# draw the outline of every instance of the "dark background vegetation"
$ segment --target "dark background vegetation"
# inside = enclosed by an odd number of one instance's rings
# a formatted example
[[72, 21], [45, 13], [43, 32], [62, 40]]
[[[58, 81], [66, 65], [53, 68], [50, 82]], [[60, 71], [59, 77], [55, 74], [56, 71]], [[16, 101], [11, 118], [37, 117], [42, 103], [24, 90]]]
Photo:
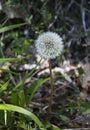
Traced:
[[[27, 1], [21, 0], [23, 1], [15, 0], [7, 0], [9, 1], [2, 0], [2, 9], [0, 12], [0, 21], [1, 25], [7, 18], [8, 20], [6, 24], [7, 25], [9, 25], [19, 23], [26, 21], [30, 22], [30, 24], [20, 30], [18, 35], [20, 35], [19, 38], [22, 36], [20, 34], [21, 32], [24, 38], [26, 37], [31, 41], [30, 43], [32, 44], [32, 41], [37, 37], [40, 32], [44, 32], [49, 30], [52, 31], [56, 32], [62, 36], [65, 44], [65, 47], [68, 48], [66, 55], [66, 58], [75, 58], [75, 61], [78, 62], [78, 60], [83, 60], [88, 54], [90, 50], [89, 46], [90, 28], [90, 11], [89, 9], [90, 5], [90, 1], [88, 0], [78, 0], [80, 1], [74, 0], [70, 0], [66, 1], [62, 0], [45, 0], [47, 1], [41, 0], [32, 1], [26, 0]], [[6, 39], [10, 44], [13, 39], [13, 38], [8, 39], [8, 38], [4, 38], [4, 40]], [[7, 45], [8, 43], [6, 42], [5, 44]], [[10, 34], [9, 32], [8, 36]]]
[[[35, 49], [35, 41], [39, 34], [46, 31], [52, 31], [57, 33], [63, 38], [64, 46], [64, 51], [62, 57], [57, 58], [56, 60], [52, 60], [52, 65], [53, 69], [56, 67], [63, 67], [65, 62], [66, 67], [68, 67], [69, 71], [65, 71], [65, 73], [72, 82], [68, 82], [67, 78], [63, 78], [61, 71], [59, 75], [61, 77], [61, 81], [63, 85], [56, 83], [60, 80], [56, 73], [55, 82], [58, 88], [62, 85], [63, 89], [59, 88], [60, 92], [58, 94], [55, 87], [55, 98], [52, 115], [49, 121], [57, 126], [61, 128], [66, 128], [85, 127], [90, 128], [90, 110], [89, 110], [90, 106], [90, 65], [90, 0], [0, 0], [0, 28], [11, 25], [16, 24], [27, 22], [27, 24], [22, 27], [17, 28], [6, 32], [0, 33], [0, 58], [13, 58], [22, 57], [25, 59], [20, 63], [12, 63], [9, 65], [9, 69], [16, 72], [20, 76], [13, 76], [15, 80], [14, 82], [13, 79], [11, 84], [15, 85], [19, 82], [18, 77], [22, 79], [24, 75], [28, 68], [23, 68], [24, 64], [29, 64], [33, 65], [37, 64], [37, 53]], [[49, 83], [46, 84], [42, 86], [44, 89], [41, 88], [39, 94], [39, 99], [41, 94], [42, 99], [41, 104], [46, 105], [48, 100], [48, 89]], [[1, 83], [5, 83], [10, 77], [10, 75], [4, 72], [0, 72]], [[40, 119], [46, 118], [44, 113], [40, 113], [40, 108], [32, 106], [33, 112], [39, 115]], [[7, 102], [11, 102], [8, 98], [9, 92], [11, 88], [8, 88], [8, 93], [4, 93], [6, 98], [1, 95], [1, 98]], [[40, 78], [37, 71], [33, 78]], [[44, 73], [45, 74], [40, 77], [46, 77], [49, 75]], [[47, 65], [43, 68], [43, 70], [47, 68]], [[29, 87], [26, 83], [24, 87]], [[77, 101], [77, 97], [80, 97], [79, 101]], [[76, 71], [78, 71], [78, 76], [76, 75]], [[0, 67], [5, 66], [3, 63]], [[89, 111], [84, 114], [85, 110]], [[48, 86], [46, 90], [45, 85]], [[36, 100], [35, 100], [35, 102], [41, 102]], [[83, 79], [82, 75], [85, 74]], [[42, 72], [42, 69], [38, 71]], [[80, 108], [80, 111], [76, 110]], [[58, 118], [58, 112], [60, 116]], [[69, 61], [69, 66], [67, 65]], [[39, 111], [39, 114], [36, 112]], [[8, 65], [6, 65], [6, 69]], [[46, 96], [46, 100], [44, 100], [45, 98]], [[1, 120], [1, 124], [3, 124], [2, 122]], [[81, 123], [80, 121], [81, 118]]]

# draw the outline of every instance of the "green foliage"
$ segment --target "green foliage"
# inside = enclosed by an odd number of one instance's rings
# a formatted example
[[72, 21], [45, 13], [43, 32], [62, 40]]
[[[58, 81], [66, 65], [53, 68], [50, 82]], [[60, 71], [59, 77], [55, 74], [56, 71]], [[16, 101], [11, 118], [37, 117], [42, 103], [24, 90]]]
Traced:
[[34, 114], [27, 110], [21, 107], [9, 104], [0, 104], [0, 110], [5, 110], [17, 112], [23, 114], [27, 115], [28, 116], [34, 120], [35, 122], [39, 127], [40, 129], [41, 127], [44, 128], [43, 124], [40, 122], [40, 121]]
[[[26, 52], [31, 41], [29, 39], [25, 38], [20, 38], [19, 35], [16, 39], [15, 37], [11, 44], [10, 48], [12, 48], [10, 49], [14, 51], [13, 52], [20, 55], [20, 54], [24, 54]], [[21, 48], [22, 48], [22, 49], [21, 50]]]
[[77, 106], [77, 110], [78, 109], [82, 112], [86, 114], [90, 114], [90, 102], [88, 101], [86, 101], [80, 98], [79, 100], [78, 98], [79, 105]]
[[49, 80], [49, 78], [45, 78], [47, 79], [40, 79], [33, 82], [29, 88], [29, 89], [26, 90], [26, 94], [24, 94], [28, 96], [26, 98], [28, 99], [26, 100], [28, 105], [31, 101], [35, 93], [41, 85]]
[[0, 58], [0, 61], [1, 63], [6, 62], [10, 62], [21, 61], [21, 59], [19, 58]]
[[80, 75], [83, 75], [84, 73], [84, 71], [82, 67], [78, 67], [77, 69]]
[[28, 23], [22, 23], [20, 24], [12, 25], [4, 27], [1, 27], [0, 29], [0, 33], [1, 33], [15, 29], [21, 27], [19, 26], [23, 26], [27, 24]]
[[52, 130], [62, 130], [60, 128], [55, 125], [50, 123], [49, 121], [45, 120], [43, 121], [45, 122], [43, 122], [46, 129], [49, 130], [49, 129]]
[[2, 93], [5, 89], [6, 91], [6, 89], [9, 84], [9, 79], [4, 85], [0, 84], [0, 93]]
[[[28, 124], [23, 120], [28, 119], [29, 123], [31, 122], [32, 124], [32, 120], [31, 120], [32, 118], [39, 127], [41, 129], [45, 130], [44, 126], [43, 125], [39, 120], [34, 114], [27, 110], [28, 108], [28, 106], [30, 102], [34, 96], [35, 93], [41, 85], [49, 80], [49, 78], [44, 79], [40, 79], [35, 81], [31, 84], [30, 88], [24, 89], [23, 87], [26, 80], [28, 76], [32, 74], [34, 70], [32, 70], [29, 74], [27, 73], [22, 81], [19, 83], [13, 88], [9, 89], [9, 88], [11, 85], [10, 80], [9, 80], [5, 83], [4, 84], [0, 84], [0, 91], [1, 95], [2, 93], [4, 94], [0, 96], [2, 100], [0, 101], [4, 103], [4, 104], [0, 104], [0, 110], [3, 110], [4, 110], [4, 113], [1, 111], [1, 116], [0, 123], [4, 121], [3, 128], [4, 126], [13, 127], [11, 126], [15, 124], [15, 122], [17, 122], [17, 126], [16, 124], [15, 127], [24, 128], [22, 129], [27, 129], [28, 125]], [[4, 60], [4, 62], [16, 60], [11, 58], [6, 59], [2, 60], [2, 63]], [[15, 111], [16, 112], [21, 113], [25, 115], [26, 115], [28, 116], [23, 116], [19, 114], [20, 115], [15, 115]], [[6, 101], [8, 97], [9, 98], [8, 100], [14, 105], [8, 104], [5, 103]], [[6, 110], [13, 111], [14, 111], [14, 112], [10, 114], [10, 111], [9, 114]], [[32, 128], [36, 126], [31, 126], [30, 124], [29, 128]], [[15, 117], [16, 116], [18, 119], [18, 123], [15, 118]], [[7, 97], [3, 99], [4, 96], [3, 95], [6, 95]], [[13, 74], [10, 72], [9, 70], [9, 74]], [[26, 117], [29, 116], [29, 119]], [[11, 119], [12, 117], [12, 121]], [[8, 74], [8, 71], [7, 72]], [[37, 125], [36, 127], [37, 128]]]

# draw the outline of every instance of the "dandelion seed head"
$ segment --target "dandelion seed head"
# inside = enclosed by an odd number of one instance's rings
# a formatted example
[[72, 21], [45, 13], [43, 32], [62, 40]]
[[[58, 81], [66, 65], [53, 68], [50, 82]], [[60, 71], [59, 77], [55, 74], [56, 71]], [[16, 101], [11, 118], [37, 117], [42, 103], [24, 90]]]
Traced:
[[53, 32], [46, 32], [44, 33], [43, 33], [37, 38], [36, 43], [36, 47], [38, 54], [42, 57], [46, 59], [53, 59], [57, 57], [58, 55], [59, 57], [59, 53], [60, 55], [63, 49], [63, 42], [61, 37], [57, 34]]

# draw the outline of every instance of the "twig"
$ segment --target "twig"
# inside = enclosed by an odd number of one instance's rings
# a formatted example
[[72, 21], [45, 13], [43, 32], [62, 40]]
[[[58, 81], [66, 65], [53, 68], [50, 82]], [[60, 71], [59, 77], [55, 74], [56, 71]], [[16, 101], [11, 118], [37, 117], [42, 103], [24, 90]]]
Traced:
[[85, 15], [85, 10], [83, 6], [84, 2], [83, 0], [81, 2], [81, 10], [82, 22], [83, 27], [85, 32], [86, 32], [86, 28]]
[[59, 15], [61, 14], [59, 13], [61, 9], [61, 6], [60, 6], [56, 13], [56, 14], [53, 21], [51, 21], [53, 22], [49, 24], [48, 29], [50, 29], [54, 24], [57, 20]]
[[71, 6], [74, 2], [74, 0], [71, 0], [67, 8], [67, 12], [69, 10]]

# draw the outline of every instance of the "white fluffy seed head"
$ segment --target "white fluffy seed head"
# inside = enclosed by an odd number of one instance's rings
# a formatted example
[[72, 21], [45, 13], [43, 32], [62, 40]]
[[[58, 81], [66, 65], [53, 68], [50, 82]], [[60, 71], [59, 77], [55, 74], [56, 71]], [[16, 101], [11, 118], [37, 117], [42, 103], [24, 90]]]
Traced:
[[42, 34], [41, 34], [36, 41], [36, 48], [39, 55], [44, 58], [47, 59], [47, 60], [57, 58], [55, 57], [59, 56], [59, 53], [60, 55], [63, 49], [63, 42], [61, 37], [57, 34], [53, 32], [46, 32]]

